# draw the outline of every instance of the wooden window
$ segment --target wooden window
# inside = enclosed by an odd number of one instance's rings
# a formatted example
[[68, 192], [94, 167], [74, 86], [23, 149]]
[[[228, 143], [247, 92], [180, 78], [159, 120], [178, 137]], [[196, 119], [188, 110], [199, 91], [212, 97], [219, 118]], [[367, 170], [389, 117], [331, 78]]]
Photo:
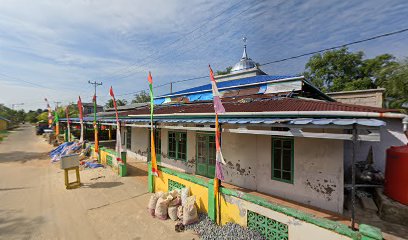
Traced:
[[294, 143], [293, 139], [287, 138], [277, 138], [273, 137], [272, 140], [272, 179], [290, 183], [293, 183], [294, 171]]
[[169, 146], [168, 147], [168, 154], [169, 158], [180, 160], [184, 160], [184, 162], [187, 158], [187, 153], [186, 155], [187, 149], [187, 133], [185, 132], [169, 132], [168, 135]]

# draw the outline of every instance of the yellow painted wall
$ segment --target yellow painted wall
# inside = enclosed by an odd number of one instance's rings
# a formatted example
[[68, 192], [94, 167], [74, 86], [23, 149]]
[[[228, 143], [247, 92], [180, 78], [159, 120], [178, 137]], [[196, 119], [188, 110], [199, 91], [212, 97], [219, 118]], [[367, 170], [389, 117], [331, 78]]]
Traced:
[[106, 165], [107, 163], [107, 157], [108, 153], [104, 151], [100, 151], [100, 158], [101, 164]]
[[2, 130], [6, 130], [8, 127], [8, 122], [2, 119], [0, 119], [0, 132]]
[[[337, 240], [349, 240], [351, 238], [313, 224], [289, 216], [283, 213], [272, 210], [242, 199], [238, 197], [231, 196], [220, 193], [216, 203], [216, 208], [218, 212], [220, 209], [220, 222], [222, 226], [230, 222], [238, 224], [242, 226], [247, 226], [247, 211], [249, 210], [280, 222], [288, 225], [288, 232], [290, 240], [304, 239], [313, 236], [313, 239], [322, 240], [330, 239]], [[192, 195], [196, 196], [196, 203], [200, 212], [208, 213], [208, 188], [183, 179], [176, 176], [159, 171], [159, 177], [154, 177], [154, 189], [156, 193], [160, 191], [167, 192], [168, 190], [168, 183], [169, 179], [184, 185], [190, 187]]]
[[[246, 226], [247, 222], [246, 209], [242, 209], [241, 202], [239, 202], [243, 200], [229, 196], [224, 196], [224, 194], [220, 194], [220, 196], [217, 200], [217, 209], [221, 209], [221, 225], [224, 225], [229, 222], [236, 223], [242, 226]], [[240, 212], [240, 208], [241, 206], [241, 210]], [[220, 206], [221, 208], [218, 207]]]
[[196, 204], [198, 208], [198, 211], [201, 212], [207, 213], [208, 211], [208, 188], [191, 182], [169, 174], [159, 171], [159, 177], [155, 177], [154, 188], [155, 186], [155, 192], [161, 191], [166, 192], [168, 191], [168, 179], [170, 179], [181, 184], [185, 185], [186, 187], [190, 187], [190, 194], [196, 196]]

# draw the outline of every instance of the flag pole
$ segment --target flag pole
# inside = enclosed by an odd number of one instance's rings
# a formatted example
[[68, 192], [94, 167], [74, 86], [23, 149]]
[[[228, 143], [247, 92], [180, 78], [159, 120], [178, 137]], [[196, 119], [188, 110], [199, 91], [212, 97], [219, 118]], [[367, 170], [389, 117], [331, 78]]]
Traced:
[[115, 150], [117, 155], [116, 158], [118, 166], [118, 173], [120, 173], [120, 171], [119, 164], [123, 163], [121, 155], [122, 151], [122, 147], [120, 129], [120, 124], [116, 101], [113, 90], [113, 88], [111, 85], [109, 93], [112, 98], [113, 104], [115, 111], [116, 120], [117, 128], [116, 142], [116, 146]]
[[159, 176], [156, 158], [155, 146], [154, 137], [154, 123], [153, 119], [154, 111], [154, 105], [153, 84], [153, 80], [151, 74], [151, 72], [149, 72], [148, 79], [149, 83], [150, 95], [150, 132], [151, 150], [151, 169], [147, 170], [149, 171], [149, 180], [148, 178], [149, 184], [149, 192], [154, 192], [154, 177], [158, 177]]
[[212, 89], [213, 98], [213, 102], [215, 115], [215, 130], [216, 152], [216, 161], [214, 183], [214, 200], [215, 204], [214, 208], [215, 212], [215, 220], [217, 224], [221, 223], [220, 207], [219, 203], [220, 198], [219, 191], [220, 183], [224, 178], [222, 166], [221, 164], [225, 164], [225, 162], [222, 155], [220, 143], [220, 133], [218, 115], [219, 114], [225, 113], [225, 109], [221, 101], [221, 96], [218, 90], [213, 71], [209, 64], [210, 77]]

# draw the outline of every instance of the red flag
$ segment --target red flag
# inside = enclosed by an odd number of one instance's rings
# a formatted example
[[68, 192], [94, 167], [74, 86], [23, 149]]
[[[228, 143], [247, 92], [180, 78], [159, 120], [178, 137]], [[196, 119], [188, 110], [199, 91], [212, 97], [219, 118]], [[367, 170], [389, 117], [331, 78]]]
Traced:
[[83, 119], [83, 107], [80, 95], [77, 103], [77, 104], [79, 112], [79, 115], [80, 119]]
[[149, 70], [148, 80], [150, 84], [153, 84], [152, 75], [151, 77], [151, 73]]
[[111, 85], [109, 92], [109, 94], [114, 100], [115, 96], [114, 95], [112, 86]]
[[111, 85], [109, 92], [109, 94], [112, 98], [114, 107], [116, 114], [116, 118], [118, 121], [118, 117], [117, 106], [113, 90], [112, 86]]

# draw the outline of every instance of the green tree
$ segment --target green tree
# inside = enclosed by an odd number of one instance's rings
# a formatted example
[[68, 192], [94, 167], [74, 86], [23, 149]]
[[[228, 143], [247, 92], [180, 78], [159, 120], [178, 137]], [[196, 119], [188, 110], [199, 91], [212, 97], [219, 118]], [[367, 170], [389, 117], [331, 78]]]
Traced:
[[231, 66], [227, 67], [224, 71], [218, 71], [220, 70], [216, 71], [216, 75], [225, 75], [231, 73], [232, 67], [233, 66]]
[[33, 123], [37, 122], [37, 118], [38, 114], [36, 111], [30, 110], [26, 113], [25, 120], [26, 121], [32, 123]]
[[149, 94], [145, 91], [144, 90], [139, 93], [134, 95], [134, 98], [131, 103], [141, 103], [150, 102], [150, 98]]
[[306, 64], [304, 74], [305, 78], [313, 83], [318, 88], [325, 92], [331, 92], [353, 90], [371, 89], [378, 86], [377, 82], [384, 81], [382, 71], [384, 68], [395, 65], [395, 58], [389, 54], [383, 54], [371, 59], [363, 59], [364, 53], [360, 51], [355, 53], [349, 52], [347, 48], [343, 48], [336, 50], [328, 51], [322, 54], [316, 54], [312, 56]]
[[25, 118], [25, 114], [26, 114], [24, 110], [14, 110], [7, 107], [3, 104], [0, 104], [0, 116], [5, 118], [9, 120], [13, 123], [18, 123], [23, 122]]
[[379, 77], [378, 85], [386, 89], [385, 93], [389, 108], [400, 108], [402, 104], [407, 103], [408, 101], [408, 58], [401, 61], [391, 64], [385, 67], [378, 73]]
[[43, 112], [37, 116], [37, 121], [44, 121], [48, 122], [48, 112]]
[[[123, 106], [127, 104], [127, 100], [123, 99], [116, 99], [117, 106]], [[114, 107], [113, 102], [113, 101], [111, 98], [105, 105], [106, 108], [112, 108]]]

